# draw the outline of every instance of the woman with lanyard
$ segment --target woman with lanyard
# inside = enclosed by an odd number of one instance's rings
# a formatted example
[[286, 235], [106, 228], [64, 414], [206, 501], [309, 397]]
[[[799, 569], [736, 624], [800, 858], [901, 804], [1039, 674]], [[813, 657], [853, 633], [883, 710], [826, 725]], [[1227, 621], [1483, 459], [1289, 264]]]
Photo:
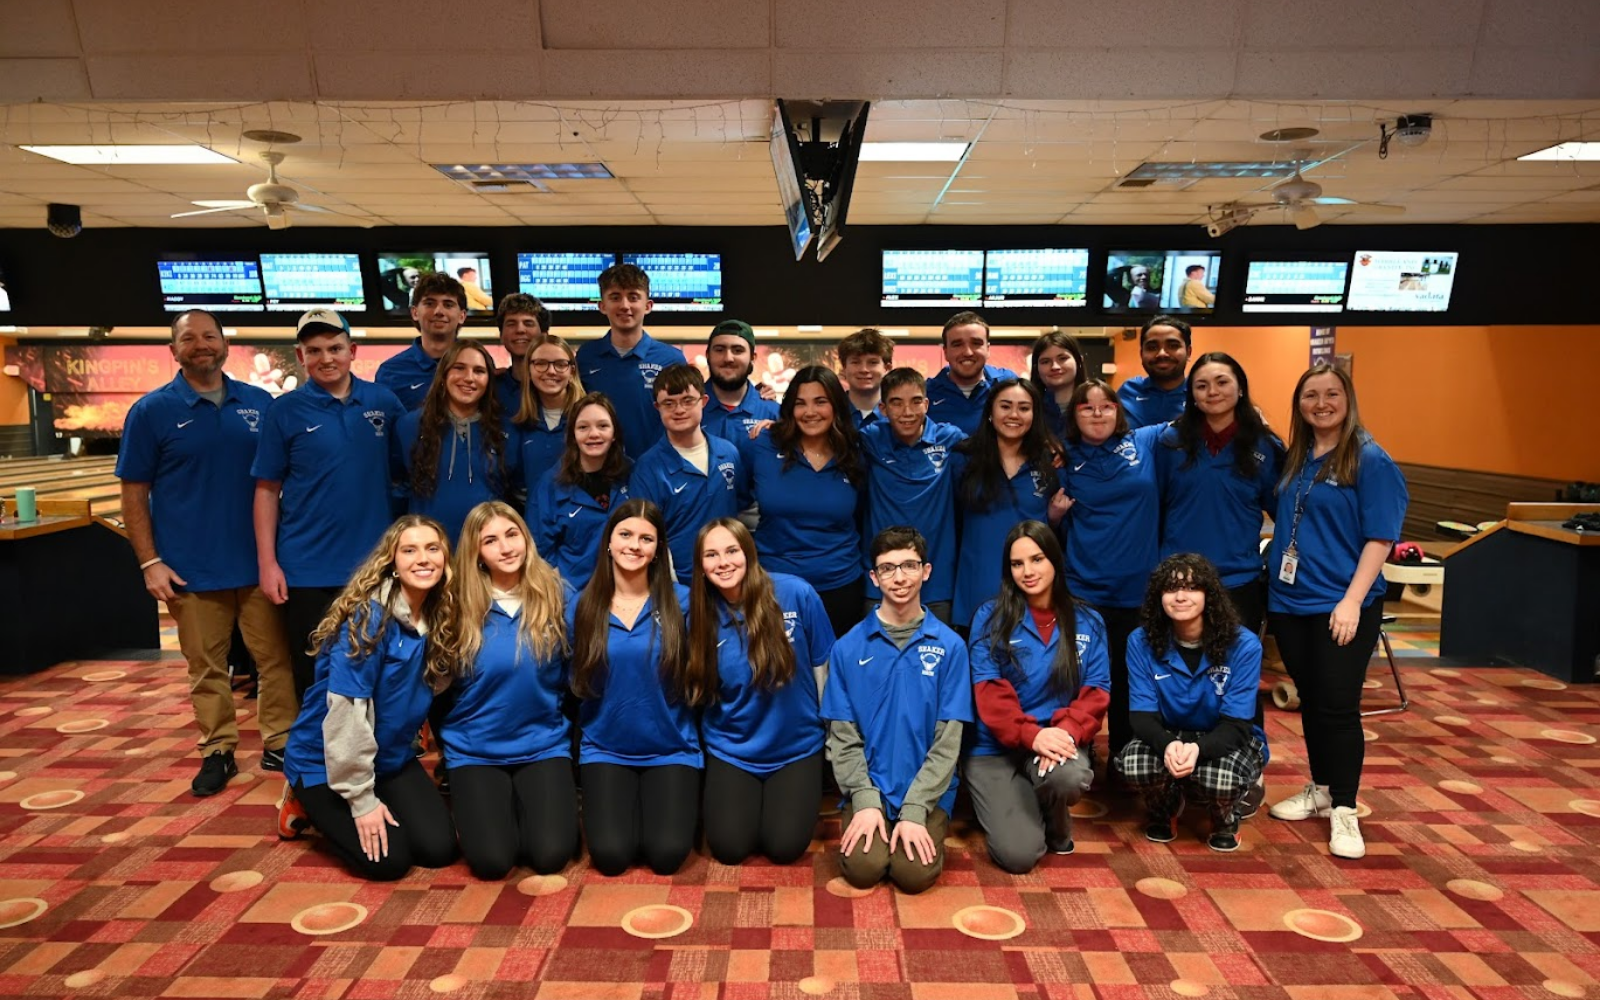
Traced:
[[1255, 784], [1267, 761], [1266, 737], [1254, 722], [1261, 671], [1261, 644], [1255, 634], [1243, 628], [1216, 570], [1203, 556], [1187, 553], [1163, 559], [1151, 576], [1141, 615], [1142, 624], [1128, 642], [1128, 680], [1132, 724], [1135, 734], [1115, 763], [1126, 780], [1141, 793], [1147, 808], [1146, 839], [1159, 844], [1175, 840], [1173, 824], [1187, 800], [1208, 807], [1212, 824], [1207, 843], [1213, 851], [1230, 852], [1238, 849], [1239, 802]]
[[1248, 377], [1237, 361], [1223, 352], [1201, 354], [1188, 375], [1188, 408], [1163, 432], [1156, 454], [1161, 487], [1162, 513], [1161, 556], [1190, 551], [1205, 556], [1216, 568], [1246, 630], [1259, 635], [1265, 619], [1265, 599], [1260, 542], [1263, 514], [1275, 510], [1277, 480], [1282, 467], [1283, 445], [1265, 425], [1250, 396]]
[[756, 548], [769, 570], [801, 577], [818, 591], [835, 635], [842, 635], [861, 619], [865, 598], [858, 510], [865, 481], [851, 409], [837, 375], [828, 367], [813, 365], [801, 369], [793, 378], [781, 402], [779, 419], [750, 440], [740, 442], [746, 498], [758, 504], [759, 522], [754, 534]]
[[707, 846], [718, 861], [732, 866], [759, 852], [777, 864], [790, 864], [804, 855], [817, 823], [817, 801], [822, 785], [825, 728], [820, 715], [820, 695], [835, 637], [816, 591], [802, 579], [786, 574], [768, 574], [761, 566], [751, 534], [738, 519], [724, 518], [711, 521], [698, 532], [690, 591], [688, 677], [692, 703], [703, 708], [702, 737], [707, 755], [703, 812]]
[[641, 859], [659, 876], [679, 870], [694, 844], [703, 760], [694, 710], [688, 700], [696, 693], [687, 676], [686, 589], [676, 583], [669, 562], [663, 516], [646, 500], [632, 499], [614, 509], [605, 526], [605, 554], [575, 605], [569, 605], [569, 629], [573, 648], [571, 689], [579, 699], [579, 764], [583, 801], [583, 830], [594, 869], [605, 875], [618, 875]]
[[452, 807], [462, 852], [473, 874], [485, 880], [500, 880], [519, 862], [543, 875], [561, 871], [578, 849], [577, 799], [572, 767], [571, 726], [561, 709], [567, 692], [569, 645], [565, 621], [566, 607], [575, 596], [559, 574], [537, 554], [523, 519], [506, 503], [491, 500], [468, 513], [454, 561], [457, 651], [440, 681], [444, 718], [441, 728], [444, 761], [449, 768]]
[[565, 446], [567, 414], [571, 406], [585, 395], [576, 371], [575, 352], [567, 342], [555, 335], [545, 335], [536, 340], [530, 352], [518, 410], [512, 416], [521, 434], [521, 466], [527, 489], [531, 489], [546, 471], [558, 467]]
[[456, 858], [456, 840], [448, 809], [413, 752], [412, 743], [434, 698], [427, 679], [444, 676], [454, 658], [454, 596], [449, 588], [449, 545], [438, 522], [412, 513], [395, 521], [350, 580], [310, 639], [316, 654], [315, 680], [308, 690], [286, 746], [284, 794], [279, 804], [278, 834], [292, 840], [308, 824], [317, 828], [328, 846], [355, 876], [379, 882], [401, 878], [414, 865], [439, 869]]
[[520, 443], [514, 430], [509, 435], [503, 423], [495, 393], [489, 390], [494, 381], [494, 362], [484, 347], [474, 341], [458, 340], [444, 353], [421, 408], [399, 418], [395, 444], [408, 481], [408, 510], [439, 519], [452, 542], [457, 538], [468, 511], [483, 501], [505, 498], [514, 476], [519, 475]]
[[1366, 853], [1355, 810], [1365, 747], [1358, 711], [1367, 665], [1378, 639], [1386, 584], [1380, 571], [1402, 527], [1409, 496], [1402, 472], [1361, 425], [1353, 383], [1344, 369], [1320, 362], [1302, 375], [1295, 389], [1291, 436], [1279, 488], [1269, 560], [1268, 621], [1283, 660], [1300, 693], [1303, 728], [1311, 779], [1301, 792], [1272, 806], [1270, 814], [1281, 821], [1330, 816], [1330, 851], [1335, 856], [1357, 860]]
[[574, 588], [582, 588], [590, 579], [601, 547], [602, 531], [611, 511], [628, 497], [628, 481], [631, 465], [625, 454], [615, 408], [605, 394], [589, 392], [570, 407], [566, 421], [565, 446], [558, 465], [543, 472], [529, 489], [525, 518], [537, 549]]
[[1127, 638], [1139, 624], [1139, 611], [1148, 577], [1158, 558], [1160, 501], [1156, 469], [1156, 442], [1165, 424], [1130, 430], [1124, 410], [1111, 387], [1101, 380], [1088, 380], [1075, 390], [1070, 402], [1072, 422], [1067, 429], [1067, 454], [1061, 472], [1070, 507], [1065, 523], [1066, 572], [1072, 593], [1091, 604], [1104, 620], [1110, 645], [1111, 699], [1108, 715], [1109, 752], [1115, 758], [1131, 736], [1127, 717], [1126, 656]]
[[1013, 526], [1000, 549], [1002, 562], [999, 595], [981, 607], [973, 623], [970, 660], [978, 718], [977, 735], [966, 764], [966, 777], [979, 823], [985, 830], [989, 853], [996, 865], [1013, 874], [1029, 873], [1047, 851], [1070, 855], [1074, 850], [1071, 809], [1093, 781], [1092, 745], [1109, 705], [1110, 665], [1105, 627], [1098, 613], [1075, 602], [1062, 571], [1062, 552], [1053, 530], [1034, 519]]
[[1065, 437], [1072, 392], [1089, 377], [1081, 345], [1074, 336], [1059, 330], [1053, 330], [1038, 337], [1031, 349], [1030, 369], [1034, 383], [1040, 388], [1044, 398], [1042, 413], [1046, 425], [1058, 440]]
[[1028, 520], [1058, 524], [1069, 506], [1059, 481], [1060, 446], [1046, 428], [1042, 412], [1043, 397], [1029, 380], [1006, 379], [995, 383], [985, 404], [984, 415], [974, 434], [954, 448], [955, 502], [962, 521], [951, 619], [965, 631], [980, 605], [992, 598], [1005, 577], [994, 577], [995, 553], [1014, 526]]

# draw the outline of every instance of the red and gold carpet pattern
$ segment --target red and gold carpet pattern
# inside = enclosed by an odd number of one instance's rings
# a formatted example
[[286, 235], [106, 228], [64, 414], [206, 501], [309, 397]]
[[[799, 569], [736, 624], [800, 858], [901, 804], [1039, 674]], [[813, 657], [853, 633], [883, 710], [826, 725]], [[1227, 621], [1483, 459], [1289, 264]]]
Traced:
[[[309, 840], [280, 844], [271, 833], [279, 777], [258, 772], [251, 701], [239, 701], [245, 732], [238, 779], [218, 797], [195, 801], [187, 790], [196, 766], [181, 662], [67, 663], [43, 674], [0, 682], [0, 997], [491, 997], [654, 1000], [828, 997], [832, 1000], [1170, 1000], [1174, 997], [1261, 1000], [1600, 998], [1600, 689], [1564, 685], [1531, 671], [1404, 668], [1413, 710], [1369, 720], [1363, 810], [1369, 856], [1359, 863], [1329, 858], [1324, 823], [1284, 824], [1260, 815], [1245, 825], [1238, 854], [1212, 854], [1188, 825], [1170, 846], [1145, 842], [1133, 803], [1096, 793], [1080, 807], [1075, 856], [1049, 858], [1029, 877], [1009, 877], [987, 861], [978, 832], [957, 823], [942, 884], [920, 898], [844, 886], [828, 848], [839, 824], [825, 816], [808, 860], [783, 869], [762, 862], [727, 868], [698, 855], [675, 877], [601, 878], [579, 861], [561, 875], [480, 884], [461, 865], [382, 886], [354, 883]], [[1304, 781], [1298, 715], [1269, 711], [1274, 800]], [[1370, 694], [1373, 706], [1393, 703], [1387, 677]]]

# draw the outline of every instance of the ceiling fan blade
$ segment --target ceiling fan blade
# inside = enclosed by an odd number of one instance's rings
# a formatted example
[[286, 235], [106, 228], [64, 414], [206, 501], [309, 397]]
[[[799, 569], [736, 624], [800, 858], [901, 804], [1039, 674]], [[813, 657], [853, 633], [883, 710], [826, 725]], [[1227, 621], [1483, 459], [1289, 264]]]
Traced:
[[1354, 200], [1342, 197], [1328, 196], [1322, 196], [1305, 200], [1309, 202], [1320, 205], [1349, 205], [1358, 204]]
[[170, 218], [180, 218], [204, 215], [230, 211], [237, 211], [254, 207], [248, 203], [243, 204], [212, 207], [194, 211], [172, 214]]
[[1376, 203], [1351, 202], [1349, 208], [1365, 213], [1376, 214], [1400, 215], [1406, 212], [1405, 206]]
[[1291, 219], [1298, 230], [1307, 230], [1320, 225], [1322, 221], [1313, 208], [1305, 204], [1301, 204], [1291, 209], [1289, 214]]

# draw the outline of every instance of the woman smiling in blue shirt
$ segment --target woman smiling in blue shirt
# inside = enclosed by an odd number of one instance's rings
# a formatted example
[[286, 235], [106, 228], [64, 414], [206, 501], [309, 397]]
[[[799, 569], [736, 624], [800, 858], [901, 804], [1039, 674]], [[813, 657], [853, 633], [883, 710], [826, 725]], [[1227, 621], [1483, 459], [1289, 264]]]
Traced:
[[583, 588], [592, 574], [602, 545], [602, 533], [611, 511], [628, 498], [628, 481], [632, 465], [625, 454], [615, 409], [605, 394], [589, 393], [572, 405], [566, 419], [565, 446], [557, 466], [546, 471], [530, 486], [525, 518], [539, 553], [575, 588]]

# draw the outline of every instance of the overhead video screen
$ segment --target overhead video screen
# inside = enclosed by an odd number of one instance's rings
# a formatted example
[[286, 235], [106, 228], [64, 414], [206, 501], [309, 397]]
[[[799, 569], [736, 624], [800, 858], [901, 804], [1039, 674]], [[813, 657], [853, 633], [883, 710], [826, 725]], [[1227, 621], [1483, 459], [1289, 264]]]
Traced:
[[297, 312], [316, 307], [358, 311], [366, 308], [359, 257], [356, 253], [264, 253], [260, 255], [260, 275], [267, 310]]
[[1085, 249], [987, 250], [985, 260], [983, 303], [985, 307], [1084, 307], [1086, 303], [1089, 250]]
[[718, 311], [722, 309], [722, 266], [720, 253], [624, 253], [621, 262], [637, 265], [650, 277], [650, 293], [654, 309], [664, 311]]
[[1334, 260], [1252, 260], [1248, 266], [1245, 294], [1241, 308], [1243, 312], [1313, 313], [1337, 313], [1343, 310], [1350, 263], [1348, 259]]
[[1448, 309], [1458, 262], [1457, 252], [1385, 251], [1357, 251], [1351, 271], [1348, 308], [1354, 311], [1388, 311], [1443, 312]]
[[983, 296], [984, 251], [980, 250], [884, 250], [882, 254], [882, 306], [892, 308], [915, 307], [974, 307], [980, 304]]
[[264, 309], [260, 262], [254, 255], [229, 254], [219, 255], [170, 253], [159, 256], [157, 263], [164, 308], [171, 312], [198, 307], [213, 311], [260, 311]]
[[599, 303], [598, 278], [602, 272], [616, 263], [616, 255], [611, 253], [583, 252], [527, 252], [517, 254], [519, 291], [536, 297], [548, 308], [591, 308]]
[[422, 275], [430, 273], [444, 273], [460, 281], [466, 293], [469, 315], [491, 315], [495, 308], [489, 257], [486, 252], [467, 252], [422, 251], [418, 252], [383, 252], [379, 254], [379, 281], [385, 311], [391, 315], [408, 315], [411, 305], [411, 292]]
[[1221, 252], [1209, 250], [1183, 251], [1113, 251], [1109, 254], [1103, 290], [1104, 307], [1107, 312], [1145, 313], [1207, 313], [1213, 310], [1221, 260]]

